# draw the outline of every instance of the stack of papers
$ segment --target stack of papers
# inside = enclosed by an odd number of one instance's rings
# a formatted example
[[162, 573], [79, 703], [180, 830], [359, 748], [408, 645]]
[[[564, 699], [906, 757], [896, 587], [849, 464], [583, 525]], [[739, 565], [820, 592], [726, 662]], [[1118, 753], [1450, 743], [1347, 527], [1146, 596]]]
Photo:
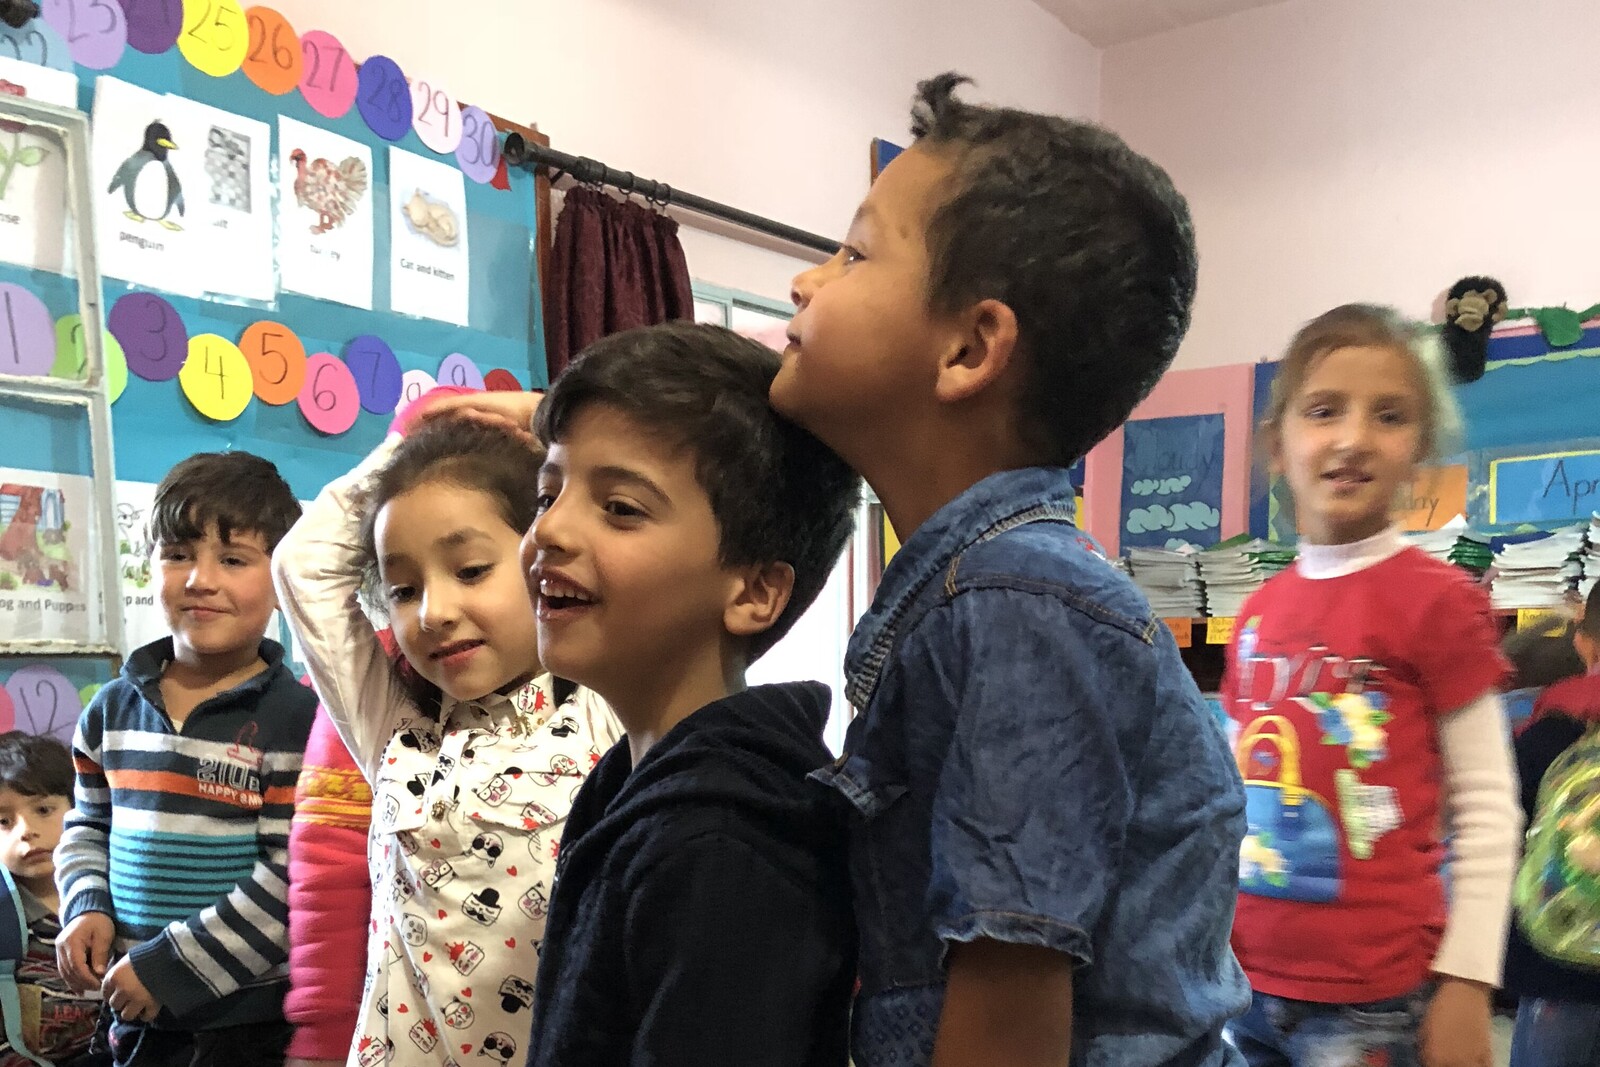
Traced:
[[1495, 561], [1491, 541], [1487, 535], [1468, 529], [1463, 519], [1459, 516], [1437, 531], [1408, 533], [1404, 535], [1408, 542], [1443, 562], [1458, 566], [1476, 575], [1483, 575]]
[[1600, 511], [1592, 516], [1587, 533], [1586, 547], [1581, 560], [1582, 574], [1578, 582], [1578, 591], [1581, 603], [1586, 603], [1588, 597], [1600, 578]]
[[1205, 597], [1197, 562], [1199, 550], [1187, 545], [1176, 550], [1134, 547], [1127, 551], [1128, 569], [1133, 580], [1145, 594], [1154, 613], [1160, 617], [1193, 617], [1205, 614]]
[[1209, 614], [1218, 617], [1235, 617], [1239, 615], [1244, 601], [1268, 579], [1289, 566], [1297, 555], [1293, 547], [1239, 535], [1209, 548], [1200, 554], [1199, 567]]
[[1496, 609], [1539, 608], [1559, 608], [1583, 575], [1583, 560], [1587, 545], [1588, 524], [1550, 531], [1494, 539], [1495, 555], [1492, 600]]

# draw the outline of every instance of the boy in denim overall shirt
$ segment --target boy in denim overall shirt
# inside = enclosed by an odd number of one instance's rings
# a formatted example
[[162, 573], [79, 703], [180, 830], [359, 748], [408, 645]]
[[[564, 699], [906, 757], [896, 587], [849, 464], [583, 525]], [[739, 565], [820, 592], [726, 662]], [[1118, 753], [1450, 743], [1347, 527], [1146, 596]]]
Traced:
[[850, 849], [862, 962], [852, 1039], [856, 1065], [1228, 1065], [1240, 1062], [1220, 1030], [1249, 1004], [1248, 988], [1229, 948], [1245, 797], [1233, 759], [1167, 631], [1129, 580], [1106, 563], [1075, 528], [1068, 466], [1124, 421], [1169, 364], [1188, 323], [1197, 258], [1187, 207], [1164, 173], [1104, 129], [1065, 119], [965, 104], [952, 97], [962, 79], [948, 74], [922, 84], [912, 118], [916, 143], [883, 172], [858, 212], [840, 253], [794, 281], [797, 312], [771, 402], [840, 453], [872, 484], [904, 542], [848, 647], [848, 696], [860, 710], [840, 761], [818, 774], [856, 806]]

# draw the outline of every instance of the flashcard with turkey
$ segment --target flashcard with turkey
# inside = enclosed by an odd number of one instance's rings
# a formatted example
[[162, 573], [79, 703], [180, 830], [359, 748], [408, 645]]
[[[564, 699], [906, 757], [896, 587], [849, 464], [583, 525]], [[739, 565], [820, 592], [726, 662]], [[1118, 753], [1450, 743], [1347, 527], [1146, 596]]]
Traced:
[[368, 310], [373, 309], [374, 237], [372, 153], [361, 143], [280, 115], [279, 122], [279, 260], [281, 289]]

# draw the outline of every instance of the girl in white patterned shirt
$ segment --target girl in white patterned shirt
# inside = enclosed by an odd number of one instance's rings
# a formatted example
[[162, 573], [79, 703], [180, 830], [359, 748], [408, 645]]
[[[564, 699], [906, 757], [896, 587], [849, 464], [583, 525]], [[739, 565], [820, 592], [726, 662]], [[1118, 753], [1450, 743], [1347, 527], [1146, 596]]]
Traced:
[[[606, 705], [583, 689], [560, 695], [539, 662], [531, 603], [518, 564], [518, 542], [535, 515], [537, 455], [530, 436], [515, 429], [459, 417], [428, 420], [403, 439], [394, 434], [352, 472], [326, 487], [275, 552], [274, 571], [281, 604], [296, 634], [318, 693], [374, 791], [373, 820], [368, 852], [374, 889], [366, 989], [349, 1063], [367, 1067], [389, 1062], [436, 1065], [516, 1060], [529, 1031], [532, 988], [563, 821], [583, 777], [622, 733]], [[358, 591], [372, 580], [405, 662], [392, 663], [358, 601]], [[522, 394], [530, 415], [538, 396]]]

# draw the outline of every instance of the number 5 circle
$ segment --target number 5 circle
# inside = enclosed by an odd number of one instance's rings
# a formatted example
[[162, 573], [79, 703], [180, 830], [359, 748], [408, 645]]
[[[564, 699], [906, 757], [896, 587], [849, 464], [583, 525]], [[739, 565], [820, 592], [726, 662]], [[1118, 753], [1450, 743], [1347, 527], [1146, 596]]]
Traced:
[[354, 425], [361, 406], [358, 386], [349, 368], [336, 356], [326, 353], [318, 353], [307, 358], [305, 384], [298, 398], [299, 407], [306, 420], [318, 431], [331, 435], [342, 434]]
[[190, 338], [187, 357], [178, 375], [180, 385], [185, 395], [200, 413], [216, 421], [232, 421], [244, 411], [253, 394], [251, 368], [240, 349], [230, 341], [216, 334], [203, 334]]

